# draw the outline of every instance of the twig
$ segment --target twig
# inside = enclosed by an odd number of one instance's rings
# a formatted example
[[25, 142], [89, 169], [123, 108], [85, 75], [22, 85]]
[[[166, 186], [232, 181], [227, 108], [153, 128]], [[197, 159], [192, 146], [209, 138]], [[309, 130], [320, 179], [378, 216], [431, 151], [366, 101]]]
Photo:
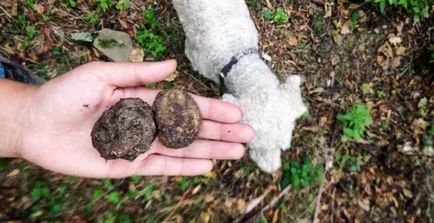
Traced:
[[281, 191], [279, 195], [276, 197], [264, 207], [261, 209], [260, 213], [262, 213], [266, 211], [275, 206], [275, 205], [284, 195], [288, 193], [291, 188], [291, 185], [288, 185], [285, 189]]
[[273, 9], [273, 7], [269, 0], [266, 0], [266, 4], [269, 9]]
[[[332, 132], [330, 136], [329, 137], [329, 144], [326, 153], [326, 159], [324, 172], [322, 176], [322, 180], [326, 179], [325, 178], [325, 174], [331, 167], [328, 166], [328, 162], [332, 161], [333, 163], [332, 156], [332, 149], [334, 145], [336, 129], [336, 123], [337, 123], [336, 119], [335, 119], [332, 125]], [[325, 183], [321, 183], [321, 186], [316, 199], [316, 206], [313, 221], [315, 223], [319, 222], [319, 221], [318, 217], [320, 212], [321, 206], [320, 208], [321, 203], [322, 195], [326, 188], [330, 187], [330, 183], [328, 183], [326, 187], [324, 187]], [[335, 117], [336, 116], [336, 112], [334, 111], [333, 110], [334, 116]]]
[[190, 191], [190, 187], [189, 189], [187, 189], [184, 193], [181, 198], [175, 206], [170, 213], [162, 222], [168, 222], [168, 221], [179, 207], [183, 202], [185, 199], [187, 195]]
[[12, 18], [12, 17], [1, 5], [0, 8], [11, 20]]
[[316, 199], [316, 207], [314, 215], [313, 222], [315, 223], [319, 222], [318, 217], [318, 216], [320, 212], [320, 207], [322, 195], [325, 189], [322, 185], [320, 189], [320, 190]]
[[276, 205], [277, 202], [286, 194], [290, 191], [291, 187], [291, 185], [288, 186], [280, 192], [278, 196], [274, 198], [265, 206], [262, 209], [248, 217], [247, 213], [234, 221], [232, 222], [253, 222], [253, 221], [257, 216], [262, 214]]

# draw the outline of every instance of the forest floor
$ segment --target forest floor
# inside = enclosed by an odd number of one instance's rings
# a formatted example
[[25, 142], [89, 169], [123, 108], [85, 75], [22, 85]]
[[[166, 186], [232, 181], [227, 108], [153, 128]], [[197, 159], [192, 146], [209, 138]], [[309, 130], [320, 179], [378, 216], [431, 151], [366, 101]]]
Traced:
[[[299, 119], [293, 135], [292, 148], [283, 153], [284, 168], [272, 175], [261, 172], [247, 155], [242, 161], [218, 161], [212, 172], [198, 177], [134, 177], [116, 180], [105, 179], [99, 180], [65, 176], [47, 171], [22, 160], [0, 158], [0, 221], [84, 221], [117, 222], [364, 222], [434, 222], [434, 156], [433, 151], [434, 129], [434, 63], [434, 15], [430, 7], [431, 16], [416, 23], [401, 10], [390, 8], [381, 14], [377, 6], [357, 1], [263, 1], [247, 1], [251, 15], [260, 33], [261, 56], [281, 80], [291, 73], [304, 77], [302, 93], [309, 112]], [[105, 10], [104, 2], [112, 1], [58, 0], [0, 1], [0, 53], [20, 63], [46, 79], [52, 79], [82, 64], [104, 58], [90, 43], [72, 40], [72, 34], [79, 32], [93, 33], [105, 27], [129, 33], [133, 39], [146, 29], [162, 39], [151, 44], [139, 43], [145, 50], [145, 60], [175, 58], [178, 62], [178, 75], [175, 80], [162, 82], [152, 87], [161, 89], [181, 87], [193, 93], [210, 97], [219, 97], [219, 87], [193, 70], [184, 54], [184, 35], [176, 14], [169, 0], [130, 0], [128, 5], [112, 6]], [[357, 102], [370, 110], [368, 115], [373, 121], [366, 128], [361, 140], [343, 138], [343, 123], [337, 120], [337, 115], [347, 113]], [[280, 9], [289, 17], [288, 21], [277, 13]]]

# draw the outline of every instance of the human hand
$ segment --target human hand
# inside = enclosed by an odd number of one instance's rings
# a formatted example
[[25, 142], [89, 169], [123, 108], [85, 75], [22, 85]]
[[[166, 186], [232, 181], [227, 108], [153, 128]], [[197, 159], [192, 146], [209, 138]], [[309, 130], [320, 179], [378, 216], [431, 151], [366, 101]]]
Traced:
[[91, 144], [91, 130], [95, 122], [105, 110], [113, 105], [122, 98], [134, 97], [141, 98], [151, 105], [158, 91], [145, 88], [141, 86], [163, 80], [176, 69], [176, 61], [166, 61], [154, 63], [113, 63], [95, 62], [81, 66], [34, 89], [29, 103], [22, 121], [22, 131], [16, 147], [18, 156], [49, 170], [70, 175], [100, 178], [118, 178], [136, 175], [198, 175], [212, 170], [212, 159], [240, 159], [244, 153], [244, 148], [241, 143], [248, 142], [254, 138], [254, 132], [249, 126], [238, 123], [241, 117], [241, 111], [235, 106], [218, 100], [194, 96], [204, 118], [199, 135], [199, 139], [186, 148], [176, 150], [166, 148], [157, 140], [151, 145], [151, 149], [138, 157], [132, 162], [119, 159], [105, 161]]
[[299, 85], [300, 85], [300, 78], [294, 75], [288, 77], [284, 83], [280, 84], [268, 67], [257, 55], [247, 56], [236, 65], [228, 76], [225, 82], [230, 93], [223, 95], [223, 100], [230, 102], [239, 106], [243, 112], [242, 122], [248, 124], [254, 128], [256, 132], [256, 136], [254, 140], [248, 144], [250, 156], [263, 171], [271, 173], [281, 167], [281, 150], [285, 150], [289, 148], [296, 119], [303, 114], [307, 110], [302, 101]]

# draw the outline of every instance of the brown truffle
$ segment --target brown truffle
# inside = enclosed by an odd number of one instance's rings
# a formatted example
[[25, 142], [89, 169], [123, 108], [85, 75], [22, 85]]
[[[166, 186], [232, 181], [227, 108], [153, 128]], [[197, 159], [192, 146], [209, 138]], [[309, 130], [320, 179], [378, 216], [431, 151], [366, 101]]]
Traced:
[[192, 143], [197, 138], [202, 120], [201, 114], [198, 106], [192, 97], [187, 93], [177, 90], [166, 90], [168, 91], [163, 91], [158, 94], [154, 102], [153, 107], [155, 114], [155, 118], [158, 130], [158, 136], [160, 141], [168, 148], [181, 148], [186, 147]]
[[120, 158], [132, 161], [138, 156], [148, 150], [156, 135], [156, 126], [154, 121], [152, 107], [142, 100], [138, 98], [127, 98], [121, 100], [108, 110], [105, 111], [95, 124], [91, 132], [92, 142], [93, 146], [97, 149], [103, 158], [108, 159], [113, 159]]

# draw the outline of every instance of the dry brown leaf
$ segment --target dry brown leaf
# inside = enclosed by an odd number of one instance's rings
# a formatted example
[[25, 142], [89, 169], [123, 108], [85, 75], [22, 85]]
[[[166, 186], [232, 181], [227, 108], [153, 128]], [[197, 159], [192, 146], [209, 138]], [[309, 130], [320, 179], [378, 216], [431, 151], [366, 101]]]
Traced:
[[298, 43], [298, 41], [296, 37], [292, 36], [288, 38], [288, 44], [291, 46], [296, 46]]
[[389, 37], [389, 42], [394, 45], [396, 46], [396, 45], [401, 43], [402, 41], [403, 40], [399, 37], [393, 35]]
[[402, 46], [400, 46], [395, 50], [397, 51], [395, 51], [398, 56], [402, 55], [406, 52], [406, 48]]
[[36, 10], [39, 14], [43, 14], [45, 11], [45, 7], [41, 4], [37, 4], [36, 6]]
[[391, 68], [394, 69], [398, 68], [401, 64], [401, 59], [403, 58], [399, 57], [397, 57], [392, 60]]
[[143, 62], [144, 54], [144, 53], [143, 49], [139, 48], [134, 48], [132, 51], [130, 56], [129, 57], [129, 61], [132, 62]]
[[119, 18], [118, 17], [118, 21], [121, 26], [125, 29], [128, 29], [129, 27], [127, 23], [123, 20]]

